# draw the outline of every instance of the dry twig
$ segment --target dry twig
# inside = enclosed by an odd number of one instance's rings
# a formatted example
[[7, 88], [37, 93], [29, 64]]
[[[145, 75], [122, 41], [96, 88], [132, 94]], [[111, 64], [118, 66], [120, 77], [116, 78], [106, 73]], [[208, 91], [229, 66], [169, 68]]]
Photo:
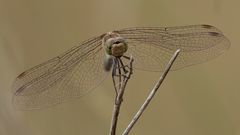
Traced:
[[178, 49], [173, 55], [168, 64], [167, 64], [165, 69], [163, 73], [154, 87], [148, 96], [143, 104], [135, 115], [132, 120], [129, 124], [125, 130], [122, 135], [128, 135], [128, 134], [137, 121], [140, 117], [149, 104], [152, 99], [157, 91], [161, 85], [166, 76], [170, 69], [177, 57], [180, 51], [180, 49]]
[[[117, 126], [118, 118], [120, 111], [121, 104], [123, 100], [123, 97], [124, 91], [128, 81], [129, 80], [132, 73], [132, 68], [133, 58], [131, 57], [128, 65], [129, 69], [129, 71], [128, 72], [124, 72], [124, 74], [121, 73], [121, 64], [117, 63], [117, 68], [115, 66], [115, 69], [119, 69], [118, 71], [119, 75], [119, 85], [121, 86], [116, 86], [116, 82], [114, 76], [116, 75], [112, 74], [113, 78], [114, 88], [116, 92], [115, 102], [112, 115], [112, 118], [110, 130], [110, 135], [115, 135]], [[129, 124], [125, 130], [122, 135], [128, 135], [130, 131], [133, 127], [144, 111], [147, 107], [164, 80], [170, 69], [177, 57], [180, 52], [180, 49], [178, 49], [173, 55], [166, 67], [163, 73], [154, 87], [148, 96], [143, 104], [135, 115], [132, 120]], [[124, 71], [126, 70], [123, 67]]]
[[[122, 67], [120, 67], [125, 65], [122, 65], [120, 66], [119, 62], [117, 68], [119, 69], [118, 73], [120, 74], [118, 74], [119, 80], [119, 84], [117, 84], [121, 86], [117, 87], [115, 81], [114, 76], [115, 76], [113, 73], [113, 80], [114, 88], [116, 92], [115, 102], [112, 115], [112, 119], [110, 129], [110, 135], [114, 135], [116, 134], [116, 130], [117, 126], [118, 118], [120, 110], [121, 104], [123, 100], [123, 96], [125, 89], [126, 86], [128, 81], [129, 80], [132, 73], [132, 67], [133, 59], [134, 58], [130, 57], [130, 60], [128, 65], [127, 66], [129, 69], [129, 71], [127, 71]], [[121, 74], [121, 68], [123, 68], [124, 70], [124, 74]]]

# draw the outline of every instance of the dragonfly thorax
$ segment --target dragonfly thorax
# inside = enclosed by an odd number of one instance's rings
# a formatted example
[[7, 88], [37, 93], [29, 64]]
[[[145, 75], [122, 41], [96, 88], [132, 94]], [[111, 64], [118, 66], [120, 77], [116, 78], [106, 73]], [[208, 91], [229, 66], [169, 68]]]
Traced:
[[118, 34], [116, 33], [111, 32], [107, 33], [103, 39], [103, 45], [107, 54], [115, 57], [119, 57], [123, 56], [123, 55], [127, 50], [127, 44], [125, 39]]

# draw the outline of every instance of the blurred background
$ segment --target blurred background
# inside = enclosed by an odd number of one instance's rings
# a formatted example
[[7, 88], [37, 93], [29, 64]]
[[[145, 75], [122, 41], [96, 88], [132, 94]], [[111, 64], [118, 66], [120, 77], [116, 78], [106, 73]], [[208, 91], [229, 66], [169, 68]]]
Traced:
[[[200, 64], [169, 73], [164, 83], [159, 92], [143, 116], [132, 130], [131, 134], [138, 135], [240, 135], [240, 90], [239, 79], [240, 71], [239, 52], [240, 46], [239, 29], [240, 19], [239, 15], [240, 11], [240, 2], [236, 0], [133, 0], [93, 0], [83, 1], [71, 0], [67, 1], [59, 0], [0, 0], [0, 135], [104, 135], [108, 134], [110, 123], [114, 97], [113, 85], [110, 76], [94, 91], [81, 98], [49, 108], [31, 111], [18, 111], [13, 108], [11, 102], [11, 86], [13, 81], [18, 74], [29, 68], [45, 61], [71, 48], [75, 43], [103, 33], [115, 29], [137, 26], [174, 26], [196, 24], [210, 24], [215, 26], [221, 30], [229, 39], [232, 45], [228, 51], [219, 57], [206, 63]], [[119, 135], [131, 119], [160, 75], [160, 73], [154, 73], [135, 70], [133, 75], [127, 86], [117, 131]]]

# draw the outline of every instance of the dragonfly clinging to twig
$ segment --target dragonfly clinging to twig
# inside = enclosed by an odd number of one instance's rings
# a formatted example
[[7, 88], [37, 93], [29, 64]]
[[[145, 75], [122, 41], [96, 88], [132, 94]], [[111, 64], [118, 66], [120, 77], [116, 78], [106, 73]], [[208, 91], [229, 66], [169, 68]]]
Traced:
[[213, 26], [207, 25], [190, 25], [188, 26], [166, 27], [143, 27], [127, 28], [119, 30], [115, 30], [89, 39], [83, 42], [62, 54], [32, 68], [20, 74], [16, 79], [13, 85], [13, 102], [17, 108], [24, 109], [30, 109], [46, 107], [66, 101], [73, 98], [82, 96], [89, 91], [97, 87], [106, 77], [108, 73], [112, 68], [114, 63], [113, 58], [120, 58], [123, 56], [133, 56], [134, 60], [133, 68], [149, 71], [162, 71], [164, 67], [172, 55], [177, 49], [181, 49], [181, 52], [174, 64], [172, 68], [174, 70], [206, 61], [218, 56], [228, 49], [230, 45], [229, 41], [220, 30]]

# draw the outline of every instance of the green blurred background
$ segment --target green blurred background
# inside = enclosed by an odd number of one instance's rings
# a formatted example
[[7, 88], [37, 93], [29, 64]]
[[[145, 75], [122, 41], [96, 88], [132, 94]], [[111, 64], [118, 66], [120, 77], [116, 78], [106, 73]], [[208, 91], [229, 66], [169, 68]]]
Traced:
[[[230, 40], [232, 45], [230, 49], [226, 53], [215, 59], [206, 63], [186, 68], [182, 70], [171, 72], [165, 81], [159, 92], [131, 133], [134, 135], [204, 135], [240, 135], [240, 90], [239, 79], [240, 71], [239, 52], [240, 34], [239, 30], [240, 18], [240, 1], [236, 0], [116, 0], [93, 0], [83, 1], [71, 0], [67, 1], [59, 0], [0, 0], [0, 135], [104, 135], [108, 134], [112, 110], [114, 94], [113, 88], [110, 77], [100, 86], [95, 90], [82, 98], [62, 104], [50, 108], [32, 111], [18, 111], [14, 110], [11, 104], [11, 84], [15, 77], [21, 72], [59, 54], [72, 47], [75, 43], [114, 29], [136, 26], [172, 26], [196, 24], [211, 24], [221, 29]], [[120, 134], [141, 104], [149, 91], [153, 86], [160, 74], [135, 70], [133, 76], [128, 84], [124, 99], [117, 131]]]

